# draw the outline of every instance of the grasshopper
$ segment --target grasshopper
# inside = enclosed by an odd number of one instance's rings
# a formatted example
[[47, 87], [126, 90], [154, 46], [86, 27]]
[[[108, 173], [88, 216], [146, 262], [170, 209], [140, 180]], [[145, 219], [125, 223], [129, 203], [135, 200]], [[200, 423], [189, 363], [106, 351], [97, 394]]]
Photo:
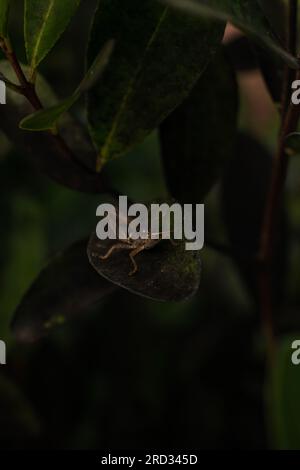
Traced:
[[135, 274], [138, 270], [138, 266], [136, 262], [135, 257], [141, 252], [145, 250], [149, 250], [158, 244], [162, 239], [140, 239], [134, 240], [129, 237], [128, 239], [124, 240], [120, 240], [109, 249], [105, 255], [99, 256], [101, 260], [106, 260], [110, 258], [114, 251], [121, 250], [130, 250], [129, 257], [132, 263], [133, 268], [128, 275], [131, 276]]
[[[135, 257], [140, 253], [145, 250], [150, 250], [163, 240], [161, 238], [157, 238], [153, 239], [152, 236], [162, 236], [165, 232], [152, 233], [148, 232], [146, 237], [137, 239], [133, 239], [130, 234], [127, 238], [118, 239], [116, 243], [110, 247], [106, 254], [102, 255], [103, 256], [98, 255], [100, 259], [104, 261], [110, 258], [114, 252], [121, 250], [129, 250], [129, 257], [134, 268], [129, 272], [128, 276], [133, 276], [138, 270], [138, 266], [136, 262]], [[169, 238], [170, 243], [174, 246], [178, 245], [175, 241]], [[118, 214], [118, 218], [122, 218], [122, 215]], [[145, 233], [142, 234], [145, 235]]]

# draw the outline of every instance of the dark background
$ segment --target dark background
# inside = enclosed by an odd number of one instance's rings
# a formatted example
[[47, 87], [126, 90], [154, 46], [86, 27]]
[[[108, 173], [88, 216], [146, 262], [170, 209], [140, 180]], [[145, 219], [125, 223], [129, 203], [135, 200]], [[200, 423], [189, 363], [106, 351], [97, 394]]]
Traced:
[[[271, 445], [268, 436], [264, 406], [264, 365], [263, 340], [255, 301], [231, 258], [207, 247], [202, 251], [203, 272], [199, 293], [190, 301], [178, 304], [166, 304], [145, 300], [121, 290], [107, 298], [96, 308], [60, 327], [36, 344], [26, 346], [18, 344], [10, 332], [9, 325], [12, 316], [24, 293], [46, 262], [54, 253], [91, 232], [96, 224], [95, 212], [100, 197], [76, 193], [58, 186], [36, 172], [27, 162], [26, 155], [20, 152], [0, 134], [0, 337], [8, 343], [7, 365], [0, 368], [0, 448], [70, 448], [74, 449], [117, 448], [148, 448], [261, 449]], [[154, 133], [143, 145], [124, 158], [112, 163], [108, 169], [119, 191], [133, 199], [148, 201], [167, 195], [161, 163], [158, 135]], [[81, 10], [42, 68], [43, 72], [60, 98], [68, 95], [77, 85], [83, 73], [85, 47], [91, 11], [95, 1], [82, 2]], [[258, 71], [240, 72], [241, 108], [240, 127], [272, 149], [275, 141], [277, 118]], [[212, 232], [221, 243], [228, 241], [221, 215], [221, 191], [217, 186], [207, 200], [207, 238]], [[295, 268], [287, 282], [294, 304], [298, 303], [296, 266], [300, 251], [296, 234], [289, 246], [289, 258]], [[12, 35], [19, 56], [24, 58], [20, 3], [15, 1]], [[300, 207], [296, 161], [289, 182], [289, 190], [294, 202], [289, 209], [290, 222], [297, 218]], [[238, 210], [242, 220], [249, 213], [241, 200]], [[74, 110], [81, 117], [82, 103]]]

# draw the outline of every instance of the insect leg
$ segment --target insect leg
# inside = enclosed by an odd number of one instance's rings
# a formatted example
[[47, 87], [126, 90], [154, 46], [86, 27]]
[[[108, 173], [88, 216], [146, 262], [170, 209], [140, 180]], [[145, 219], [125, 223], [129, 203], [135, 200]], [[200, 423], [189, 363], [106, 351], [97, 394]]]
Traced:
[[135, 274], [138, 270], [138, 267], [136, 262], [135, 259], [134, 259], [137, 254], [141, 252], [145, 249], [145, 247], [144, 245], [140, 245], [142, 246], [138, 247], [129, 253], [130, 258], [134, 267], [133, 269], [129, 274], [129, 276], [131, 276]]
[[117, 243], [110, 247], [110, 248], [105, 255], [101, 256], [98, 257], [103, 260], [107, 260], [112, 254], [115, 250], [127, 249], [131, 248], [127, 245], [122, 243]]

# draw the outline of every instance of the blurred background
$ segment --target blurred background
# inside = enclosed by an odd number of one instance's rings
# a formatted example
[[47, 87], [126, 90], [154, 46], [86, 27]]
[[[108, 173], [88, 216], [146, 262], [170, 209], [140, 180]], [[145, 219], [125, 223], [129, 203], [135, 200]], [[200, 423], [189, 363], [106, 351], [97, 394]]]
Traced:
[[[255, 299], [238, 265], [232, 257], [214, 250], [208, 243], [202, 253], [202, 281], [198, 294], [189, 302], [164, 304], [143, 299], [121, 290], [79, 318], [60, 326], [36, 344], [26, 346], [16, 343], [9, 327], [13, 314], [23, 295], [46, 263], [55, 253], [94, 230], [96, 223], [95, 211], [100, 197], [81, 194], [61, 187], [35, 171], [21, 152], [0, 133], [0, 214], [0, 337], [8, 344], [7, 365], [0, 368], [0, 448], [68, 449], [135, 448], [259, 449], [271, 446], [264, 404], [265, 398], [264, 346]], [[271, 99], [256, 64], [241, 66], [234, 52], [232, 58], [237, 71], [240, 94], [240, 130], [244, 132], [237, 145], [240, 159], [249, 147], [271, 156], [276, 144], [278, 125], [278, 112]], [[134, 200], [149, 201], [167, 196], [160, 156], [159, 134], [155, 133], [125, 158], [109, 164], [108, 171], [118, 191]], [[91, 14], [95, 0], [82, 3], [80, 11], [41, 69], [60, 98], [66, 96], [75, 88], [83, 74], [85, 46]], [[298, 285], [300, 249], [299, 239], [300, 183], [299, 159], [291, 162], [287, 191], [287, 223], [290, 228], [290, 237], [285, 250], [285, 271], [280, 270], [280, 284], [285, 278], [284, 317], [278, 321], [278, 332], [298, 328], [296, 312], [300, 302]], [[218, 185], [205, 201], [207, 218], [206, 238], [220, 244], [228, 244], [229, 240], [222, 212], [227, 190]], [[19, 57], [24, 59], [21, 2], [15, 1], [12, 36]], [[248, 216], [249, 192], [237, 202], [236, 215], [242, 224]], [[235, 29], [228, 27], [224, 42], [227, 48], [239, 36]], [[249, 187], [256, 188], [257, 181], [249, 168]], [[80, 102], [75, 111], [81, 119], [83, 106]]]

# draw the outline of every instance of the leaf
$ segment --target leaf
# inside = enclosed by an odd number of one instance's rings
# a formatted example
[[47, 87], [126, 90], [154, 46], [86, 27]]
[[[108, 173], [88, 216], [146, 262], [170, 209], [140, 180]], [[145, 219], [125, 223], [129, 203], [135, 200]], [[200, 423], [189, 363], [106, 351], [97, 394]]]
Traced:
[[[1, 107], [0, 120], [0, 128], [21, 152], [25, 150], [33, 166], [61, 185], [79, 191], [90, 193], [101, 193], [108, 190], [108, 183], [105, 177], [94, 172], [95, 150], [84, 127], [68, 114], [63, 117], [60, 124], [60, 132], [65, 141], [76, 156], [77, 160], [68, 159], [62, 153], [51, 136], [45, 133], [34, 134], [20, 130], [19, 125], [20, 121], [32, 111], [32, 107], [22, 95], [12, 92], [8, 87], [7, 92], [7, 105]], [[57, 103], [56, 98], [46, 81], [39, 73], [36, 78], [36, 84], [39, 96], [46, 106], [51, 107]], [[0, 61], [0, 69], [9, 79], [13, 79], [13, 73], [7, 61]], [[24, 67], [25, 73], [29, 69]]]
[[232, 23], [240, 29], [251, 36], [262, 45], [277, 54], [292, 68], [299, 69], [299, 64], [297, 58], [292, 55], [282, 47], [279, 41], [273, 32], [269, 23], [265, 16], [259, 3], [255, 0], [161, 0], [166, 4], [200, 17], [205, 16], [223, 21], [228, 21]]
[[279, 344], [272, 372], [270, 392], [269, 398], [270, 398], [271, 424], [270, 428], [273, 432], [273, 436], [275, 440], [276, 447], [283, 450], [299, 450], [300, 446], [300, 404], [299, 400], [300, 390], [300, 367], [292, 363], [292, 355], [295, 350], [292, 347], [293, 341], [300, 339], [299, 335], [295, 335], [283, 338]]
[[77, 92], [81, 94], [86, 92], [92, 89], [97, 83], [102, 76], [105, 70], [108, 65], [115, 46], [115, 42], [113, 39], [109, 39], [104, 45], [100, 52], [87, 72], [86, 75], [79, 86]]
[[161, 125], [161, 137], [162, 155], [165, 169], [165, 173], [171, 195], [181, 203], [201, 203], [219, 177], [224, 167], [233, 156], [235, 148], [238, 103], [237, 86], [234, 74], [224, 54], [220, 53], [214, 59], [198, 82], [187, 100], [172, 113]]
[[1, 37], [3, 38], [7, 37], [8, 13], [9, 15], [10, 0], [1, 0], [0, 3], [0, 39]]
[[22, 120], [19, 127], [24, 130], [33, 131], [44, 131], [53, 129], [60, 117], [72, 107], [81, 96], [84, 93], [93, 87], [100, 78], [104, 71], [109, 61], [113, 48], [114, 43], [111, 39], [104, 46], [97, 57], [79, 86], [72, 95], [59, 104], [47, 109], [40, 110], [28, 116]]
[[79, 97], [79, 96], [75, 94], [70, 97], [66, 99], [61, 103], [50, 108], [43, 110], [38, 111], [25, 117], [20, 123], [19, 127], [23, 130], [32, 131], [44, 131], [54, 129], [57, 122], [61, 115], [68, 111], [72, 107]]
[[88, 262], [86, 253], [87, 239], [76, 243], [63, 252], [57, 255], [40, 274], [24, 297], [15, 314], [12, 324], [12, 330], [18, 340], [26, 342], [33, 342], [47, 334], [50, 329], [81, 313], [85, 312], [102, 298], [114, 290], [114, 286], [97, 275]]
[[88, 94], [88, 113], [90, 132], [99, 152], [97, 167], [98, 171], [108, 161], [123, 154], [140, 142], [170, 114], [188, 95], [194, 85], [205, 69], [222, 38], [224, 30], [224, 25], [205, 19], [200, 20], [186, 15], [179, 14], [172, 9], [152, 0], [128, 0], [101, 0], [95, 16], [88, 51], [88, 65], [92, 62], [99, 48], [112, 36], [116, 41], [115, 50], [102, 82]]
[[99, 256], [105, 254], [108, 250], [117, 241], [113, 240], [100, 241], [94, 232], [91, 237], [88, 247], [88, 254], [90, 262], [99, 274], [118, 286], [126, 289], [135, 294], [155, 300], [162, 301], [182, 301], [188, 299], [196, 293], [199, 287], [201, 266], [198, 252], [186, 251], [184, 242], [180, 241], [176, 247], [171, 245], [170, 241], [166, 240], [162, 241], [152, 249], [142, 252], [135, 258], [138, 265], [138, 272], [132, 276], [128, 275], [132, 267], [130, 259], [128, 254], [128, 250], [121, 250], [115, 253], [107, 260], [101, 260]]
[[28, 62], [34, 71], [40, 63], [46, 56], [53, 47], [67, 27], [81, 0], [25, 0], [25, 42]]

